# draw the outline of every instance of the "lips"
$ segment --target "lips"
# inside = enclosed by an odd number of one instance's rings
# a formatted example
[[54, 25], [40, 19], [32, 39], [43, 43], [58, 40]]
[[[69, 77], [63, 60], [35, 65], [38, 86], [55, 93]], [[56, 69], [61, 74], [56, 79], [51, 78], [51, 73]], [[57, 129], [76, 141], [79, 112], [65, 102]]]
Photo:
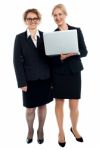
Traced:
[[61, 21], [56, 19], [56, 22], [60, 22]]
[[31, 25], [36, 25], [36, 23], [31, 23]]
[[56, 21], [58, 24], [61, 23], [61, 20], [56, 20]]

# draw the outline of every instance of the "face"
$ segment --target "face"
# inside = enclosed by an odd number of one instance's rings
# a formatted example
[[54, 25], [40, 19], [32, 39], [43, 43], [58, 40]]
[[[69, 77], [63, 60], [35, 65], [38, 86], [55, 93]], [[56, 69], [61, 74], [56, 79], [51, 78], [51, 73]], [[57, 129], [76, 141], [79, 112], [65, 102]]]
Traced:
[[66, 16], [63, 11], [59, 8], [56, 8], [53, 13], [54, 20], [55, 22], [58, 26], [62, 26], [65, 22]]
[[35, 30], [39, 24], [40, 22], [39, 18], [38, 17], [35, 13], [33, 13], [31, 12], [27, 14], [26, 21], [25, 22], [29, 29], [31, 30]]

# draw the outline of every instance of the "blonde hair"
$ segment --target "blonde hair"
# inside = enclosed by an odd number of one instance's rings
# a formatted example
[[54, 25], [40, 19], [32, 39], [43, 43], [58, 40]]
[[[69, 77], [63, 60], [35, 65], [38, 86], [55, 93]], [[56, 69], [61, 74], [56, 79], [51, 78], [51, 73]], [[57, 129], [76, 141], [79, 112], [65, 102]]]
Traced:
[[52, 16], [54, 13], [55, 9], [59, 8], [60, 9], [62, 10], [65, 15], [67, 15], [67, 12], [65, 6], [62, 4], [57, 4], [57, 6], [56, 4], [52, 10]]
[[23, 17], [23, 18], [25, 22], [28, 14], [28, 13], [32, 13], [36, 14], [39, 20], [41, 20], [41, 15], [39, 11], [37, 9], [33, 8], [34, 9], [28, 9], [24, 12]]

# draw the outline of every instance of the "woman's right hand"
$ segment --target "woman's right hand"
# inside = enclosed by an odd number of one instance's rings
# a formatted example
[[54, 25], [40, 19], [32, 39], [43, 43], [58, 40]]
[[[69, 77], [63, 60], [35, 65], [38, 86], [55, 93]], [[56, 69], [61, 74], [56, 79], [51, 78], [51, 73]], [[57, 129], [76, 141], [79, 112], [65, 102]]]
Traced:
[[60, 59], [62, 60], [67, 59], [67, 58], [78, 54], [74, 53], [69, 53], [67, 54], [60, 54]]
[[21, 88], [23, 92], [27, 92], [27, 86], [23, 86], [25, 87], [21, 87]]

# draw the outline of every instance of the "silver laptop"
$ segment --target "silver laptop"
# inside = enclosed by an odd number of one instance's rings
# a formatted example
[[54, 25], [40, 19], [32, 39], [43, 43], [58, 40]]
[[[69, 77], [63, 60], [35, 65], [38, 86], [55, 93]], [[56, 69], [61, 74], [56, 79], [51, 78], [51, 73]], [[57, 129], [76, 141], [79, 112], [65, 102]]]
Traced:
[[55, 55], [59, 54], [64, 53], [64, 54], [73, 52], [79, 54], [80, 54], [79, 51], [78, 44], [77, 31], [75, 28], [74, 30], [60, 31], [45, 33], [43, 35], [44, 39], [45, 51], [46, 55]]

